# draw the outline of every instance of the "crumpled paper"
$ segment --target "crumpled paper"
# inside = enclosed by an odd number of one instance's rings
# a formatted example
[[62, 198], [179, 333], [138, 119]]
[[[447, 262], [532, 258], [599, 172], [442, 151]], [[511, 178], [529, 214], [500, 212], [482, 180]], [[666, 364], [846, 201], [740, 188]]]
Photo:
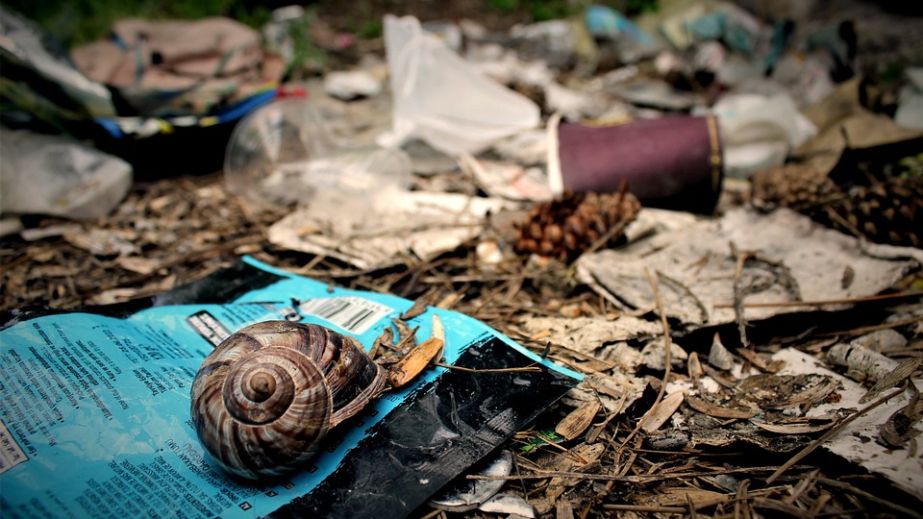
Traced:
[[[737, 256], [731, 252], [731, 243], [740, 251], [753, 253], [742, 269], [739, 282], [744, 303], [780, 303], [798, 301], [840, 300], [874, 295], [890, 287], [906, 273], [923, 263], [923, 252], [918, 249], [862, 244], [857, 239], [826, 228], [793, 211], [781, 209], [767, 215], [741, 209], [730, 211], [719, 220], [704, 220], [634, 242], [619, 250], [607, 250], [583, 256], [577, 263], [579, 278], [620, 308], [635, 309], [654, 306], [654, 298], [647, 272], [658, 277], [659, 291], [667, 314], [688, 326], [725, 324], [736, 321], [733, 305]], [[745, 317], [749, 320], [764, 319], [778, 314], [803, 311], [804, 307], [779, 307], [745, 308]]]
[[494, 198], [474, 197], [461, 194], [426, 192], [409, 192], [395, 188], [380, 191], [369, 196], [358, 196], [344, 192], [321, 192], [309, 205], [296, 211], [271, 226], [268, 232], [269, 241], [278, 246], [298, 251], [333, 257], [362, 269], [382, 268], [413, 259], [427, 260], [454, 249], [482, 232], [484, 218], [488, 212], [495, 212], [505, 207], [506, 202]]

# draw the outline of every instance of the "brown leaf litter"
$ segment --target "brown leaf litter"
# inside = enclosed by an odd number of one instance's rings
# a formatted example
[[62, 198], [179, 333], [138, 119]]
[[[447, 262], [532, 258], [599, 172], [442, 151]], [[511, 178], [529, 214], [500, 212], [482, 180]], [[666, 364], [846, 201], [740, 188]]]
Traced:
[[[839, 258], [824, 287], [811, 294], [810, 272], [786, 271], [778, 262], [793, 250], [780, 251], [777, 257], [761, 253], [743, 262], [739, 286], [751, 288], [743, 297], [748, 347], [741, 344], [733, 307], [736, 258], [728, 254], [728, 238], [685, 256], [675, 269], [664, 254], [677, 243], [668, 236], [645, 241], [628, 228], [629, 247], [584, 257], [575, 268], [555, 261], [535, 261], [508, 253], [515, 231], [483, 233], [502, 254], [477, 254], [478, 238], [447, 254], [377, 270], [362, 269], [327, 256], [283, 250], [267, 241], [266, 230], [283, 212], [252, 213], [225, 190], [219, 176], [174, 179], [137, 186], [115, 214], [100, 220], [76, 224], [50, 219], [39, 221], [0, 247], [0, 310], [12, 310], [38, 304], [64, 309], [152, 296], [232, 264], [242, 253], [333, 285], [395, 293], [419, 302], [403, 318], [410, 318], [430, 305], [452, 308], [486, 322], [538, 354], [585, 374], [584, 382], [503, 446], [514, 451], [515, 471], [505, 479], [504, 492], [525, 498], [539, 517], [648, 517], [674, 515], [726, 517], [852, 515], [919, 517], [921, 494], [912, 492], [917, 480], [900, 481], [906, 470], [921, 472], [919, 382], [921, 375], [923, 307], [916, 296], [849, 301], [876, 293], [879, 283], [898, 287], [907, 259]], [[383, 365], [408, 376], [439, 364], [437, 339], [417, 336], [400, 318], [375, 344], [371, 353]], [[793, 277], [804, 299], [835, 301], [827, 305], [786, 307], [784, 316], [763, 319], [781, 312], [749, 307], [754, 303], [792, 301]], [[873, 451], [898, 466], [912, 467], [892, 475], [868, 460]], [[886, 265], [886, 280], [869, 280], [860, 264]], [[646, 246], [644, 263], [615, 258]], [[682, 223], [696, 228], [674, 231], [691, 235], [715, 224]], [[737, 247], [758, 249], [750, 238], [734, 237]], [[760, 226], [745, 215], [736, 215], [738, 223]], [[577, 280], [595, 272], [589, 289]], [[852, 269], [850, 284], [841, 283], [846, 266]], [[634, 225], [651, 222], [643, 209]], [[854, 358], [860, 347], [875, 353]], [[849, 461], [830, 464], [833, 455]]]

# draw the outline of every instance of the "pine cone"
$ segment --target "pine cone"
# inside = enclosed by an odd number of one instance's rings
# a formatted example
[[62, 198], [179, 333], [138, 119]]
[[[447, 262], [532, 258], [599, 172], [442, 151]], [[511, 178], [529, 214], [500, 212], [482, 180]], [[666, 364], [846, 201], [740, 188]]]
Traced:
[[784, 206], [800, 212], [825, 225], [851, 235], [863, 237], [875, 242], [918, 247], [923, 246], [923, 176], [886, 176], [882, 179], [872, 178], [863, 185], [857, 185], [847, 188], [839, 186], [828, 177], [808, 167], [795, 164], [789, 164], [758, 173], [753, 178], [753, 205], [762, 209], [772, 209], [779, 206]]
[[823, 214], [832, 226], [850, 234], [863, 236], [874, 242], [917, 247], [923, 246], [923, 178], [890, 178], [883, 182], [876, 182], [869, 186], [853, 186], [840, 201], [825, 208]]
[[825, 175], [808, 166], [796, 164], [789, 164], [756, 173], [752, 179], [753, 188], [752, 203], [759, 209], [770, 210], [780, 206], [788, 207], [797, 211], [809, 211], [820, 205], [828, 203], [843, 195], [841, 191], [836, 184]]
[[534, 253], [547, 257], [554, 257], [566, 263], [575, 259], [584, 251], [602, 238], [606, 237], [606, 242], [601, 245], [613, 242], [623, 235], [624, 227], [635, 218], [641, 206], [637, 198], [624, 189], [620, 192], [609, 194], [585, 193], [565, 193], [561, 198], [535, 205], [524, 221], [518, 225], [519, 236], [515, 244], [516, 251], [525, 254]]

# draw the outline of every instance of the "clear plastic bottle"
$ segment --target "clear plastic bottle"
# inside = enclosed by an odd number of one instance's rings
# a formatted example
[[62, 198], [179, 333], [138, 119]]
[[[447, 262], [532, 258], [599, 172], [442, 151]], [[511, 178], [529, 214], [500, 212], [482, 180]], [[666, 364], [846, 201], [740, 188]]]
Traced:
[[406, 186], [410, 180], [412, 166], [409, 157], [402, 150], [373, 147], [352, 148], [339, 145], [328, 132], [321, 116], [309, 100], [301, 98], [290, 98], [277, 101], [256, 110], [239, 123], [229, 141], [225, 159], [225, 177], [229, 189], [257, 208], [277, 207], [281, 205], [306, 204], [320, 192], [332, 190], [360, 195], [395, 186]]

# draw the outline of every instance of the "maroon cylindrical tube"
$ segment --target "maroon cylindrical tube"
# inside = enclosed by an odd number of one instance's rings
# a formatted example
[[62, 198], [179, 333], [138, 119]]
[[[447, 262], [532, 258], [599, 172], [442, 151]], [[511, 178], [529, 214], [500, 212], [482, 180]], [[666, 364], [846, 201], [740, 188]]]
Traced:
[[720, 194], [723, 175], [722, 149], [715, 117], [672, 116], [655, 119], [641, 119], [618, 125], [594, 126], [562, 122], [550, 130], [552, 136], [549, 173], [553, 190], [588, 191], [604, 192], [617, 190], [622, 182], [627, 182], [629, 190], [639, 198], [643, 205], [708, 214], [714, 211]]

